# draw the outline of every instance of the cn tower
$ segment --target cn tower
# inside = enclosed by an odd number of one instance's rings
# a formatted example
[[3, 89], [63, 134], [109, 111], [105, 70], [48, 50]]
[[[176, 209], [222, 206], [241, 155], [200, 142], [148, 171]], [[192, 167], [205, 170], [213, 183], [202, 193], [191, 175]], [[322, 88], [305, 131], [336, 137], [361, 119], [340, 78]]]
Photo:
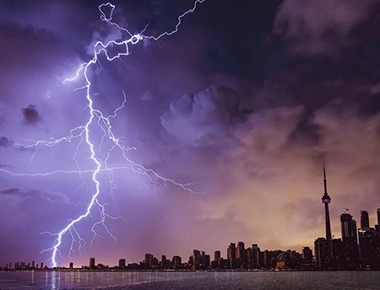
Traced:
[[331, 241], [332, 239], [331, 228], [330, 221], [329, 208], [329, 204], [331, 201], [331, 199], [327, 192], [327, 183], [325, 166], [325, 162], [323, 160], [323, 165], [324, 185], [324, 193], [322, 197], [322, 202], [325, 206], [325, 221], [326, 235], [326, 239], [327, 241]]

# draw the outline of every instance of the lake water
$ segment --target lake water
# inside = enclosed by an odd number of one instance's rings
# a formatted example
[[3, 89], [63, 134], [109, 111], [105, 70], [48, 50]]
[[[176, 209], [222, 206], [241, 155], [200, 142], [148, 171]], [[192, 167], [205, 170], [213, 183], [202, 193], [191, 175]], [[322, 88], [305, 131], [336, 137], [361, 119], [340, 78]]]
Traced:
[[135, 290], [144, 289], [160, 289], [164, 290], [177, 289], [205, 289], [222, 290], [275, 289], [290, 290], [303, 289], [311, 290], [326, 289], [343, 289], [347, 290], [354, 289], [380, 289], [380, 272], [373, 272], [369, 271], [363, 272], [74, 272], [49, 271], [45, 272], [35, 271], [25, 271], [21, 272], [0, 272], [0, 290], [17, 289], [38, 289], [42, 290], [75, 289], [131, 289]]

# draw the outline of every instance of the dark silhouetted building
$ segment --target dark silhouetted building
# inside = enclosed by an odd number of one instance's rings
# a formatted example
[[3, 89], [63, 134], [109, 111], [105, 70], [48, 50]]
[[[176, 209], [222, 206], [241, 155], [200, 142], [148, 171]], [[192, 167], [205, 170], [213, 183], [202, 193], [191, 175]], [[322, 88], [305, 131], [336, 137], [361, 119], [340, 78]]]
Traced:
[[162, 255], [161, 258], [161, 265], [164, 269], [166, 267], [167, 263], [166, 255]]
[[239, 241], [237, 245], [236, 252], [236, 267], [241, 268], [245, 268], [247, 263], [247, 252], [245, 248], [244, 242]]
[[121, 269], [126, 268], [126, 259], [119, 259], [119, 263], [118, 267]]
[[317, 268], [326, 270], [330, 268], [331, 264], [331, 253], [332, 249], [330, 248], [331, 241], [329, 242], [324, 238], [317, 238], [314, 243], [315, 255], [315, 261]]
[[214, 254], [214, 261], [218, 261], [221, 257], [221, 252], [219, 251], [215, 251]]
[[377, 232], [372, 228], [365, 228], [363, 229], [359, 229], [358, 233], [359, 235], [359, 239], [360, 261], [361, 267], [364, 271], [364, 269], [376, 270], [380, 270], [380, 264], [379, 266], [380, 256], [380, 247], [379, 236]]
[[261, 252], [260, 254], [260, 249], [257, 244], [252, 244], [252, 247], [247, 249], [247, 259], [248, 267], [253, 269], [257, 269], [261, 267], [262, 266], [260, 258]]
[[312, 250], [308, 247], [304, 247], [302, 251], [302, 259], [305, 261], [303, 262], [310, 265], [311, 263], [312, 265], [313, 259]]
[[353, 218], [351, 214], [347, 213], [343, 213], [340, 217], [341, 225], [341, 233], [343, 242], [349, 243], [353, 243], [357, 244], [357, 229], [356, 222]]
[[199, 250], [195, 250], [194, 248], [193, 253], [193, 262], [196, 267], [200, 265], [202, 263], [201, 252]]
[[[93, 257], [91, 257], [89, 261], [89, 268], [94, 269], [95, 267], [95, 258]], [[42, 266], [42, 263], [41, 264]]]
[[365, 229], [370, 228], [369, 217], [368, 211], [363, 211], [365, 210], [361, 211], [360, 215], [360, 219], [361, 229]]
[[180, 256], [173, 256], [172, 262], [175, 267], [177, 267], [181, 265], [182, 264], [182, 260]]
[[69, 264], [69, 268], [72, 269], [73, 269], [73, 262], [70, 262]]
[[227, 249], [227, 259], [229, 264], [229, 268], [235, 268], [236, 258], [236, 244], [234, 243], [230, 243], [229, 247]]
[[338, 264], [338, 268], [348, 270], [354, 270], [358, 269], [359, 265], [359, 252], [357, 240], [357, 229], [356, 222], [353, 218], [351, 214], [347, 213], [343, 213], [340, 217], [341, 225], [341, 230], [342, 242], [335, 250], [337, 254], [334, 256], [339, 259], [337, 260]]

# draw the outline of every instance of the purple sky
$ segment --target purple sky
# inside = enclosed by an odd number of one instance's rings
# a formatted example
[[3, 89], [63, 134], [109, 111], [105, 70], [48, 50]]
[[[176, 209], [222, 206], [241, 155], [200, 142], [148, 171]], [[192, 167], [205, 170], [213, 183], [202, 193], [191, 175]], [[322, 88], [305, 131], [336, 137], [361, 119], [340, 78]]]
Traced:
[[[248, 1], [206, 0], [194, 13], [185, 17], [178, 33], [155, 41], [144, 41], [130, 47], [131, 55], [109, 63], [102, 55], [100, 61], [89, 70], [94, 107], [108, 117], [123, 103], [123, 90], [128, 101], [111, 122], [114, 135], [124, 146], [137, 148], [127, 152], [127, 158], [167, 178], [189, 186], [196, 194], [169, 183], [153, 184], [147, 177], [134, 171], [117, 149], [110, 152], [113, 143], [108, 139], [102, 140], [103, 133], [96, 122], [89, 127], [97, 156], [102, 165], [113, 169], [99, 172], [100, 190], [99, 201], [107, 210], [106, 227], [98, 225], [94, 228], [99, 235], [93, 240], [92, 226], [99, 221], [100, 206], [93, 207], [90, 216], [77, 224], [72, 232], [64, 235], [58, 264], [65, 266], [71, 261], [76, 265], [87, 264], [90, 256], [105, 264], [116, 265], [119, 258], [126, 258], [128, 263], [140, 261], [145, 253], [173, 255], [181, 255], [185, 261], [194, 248], [211, 253], [220, 249], [224, 258], [229, 242], [258, 243], [261, 249], [300, 249], [304, 246], [313, 246], [314, 239], [324, 235], [324, 212], [321, 200], [323, 192], [322, 160], [326, 160], [333, 236], [340, 237], [339, 216], [346, 207], [358, 221], [360, 210], [368, 210], [373, 227], [380, 194], [380, 37], [378, 33], [380, 7], [376, 0], [369, 0], [359, 4], [357, 0], [267, 0]], [[95, 188], [91, 178], [94, 162], [90, 160], [89, 147], [78, 138], [52, 146], [29, 146], [39, 140], [53, 141], [69, 135], [71, 129], [85, 125], [90, 115], [85, 90], [74, 90], [84, 84], [84, 78], [64, 84], [60, 81], [74, 75], [80, 64], [91, 59], [95, 41], [121, 40], [125, 34], [101, 21], [98, 6], [102, 1], [10, 1], [2, 1], [0, 12], [0, 151], [0, 266], [9, 262], [33, 260], [49, 264], [51, 252], [39, 253], [54, 244], [55, 237], [42, 232], [58, 233], [72, 220], [85, 212]], [[116, 6], [113, 20], [133, 33], [137, 33], [150, 23], [144, 35], [157, 35], [173, 29], [179, 15], [193, 6], [193, 1], [155, 0], [147, 1], [113, 1]], [[83, 238], [81, 254], [78, 247], [78, 234]]]

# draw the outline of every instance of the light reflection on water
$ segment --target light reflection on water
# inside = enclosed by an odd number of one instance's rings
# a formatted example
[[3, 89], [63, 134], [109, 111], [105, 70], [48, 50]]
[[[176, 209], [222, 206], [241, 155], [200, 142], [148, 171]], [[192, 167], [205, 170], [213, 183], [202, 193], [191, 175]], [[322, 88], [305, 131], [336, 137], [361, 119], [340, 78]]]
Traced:
[[0, 290], [24, 289], [58, 290], [63, 289], [104, 289], [108, 287], [116, 289], [166, 289], [212, 289], [306, 289], [310, 290], [317, 289], [380, 289], [380, 272], [265, 272], [101, 272], [59, 271], [24, 271], [20, 272], [0, 272]]

